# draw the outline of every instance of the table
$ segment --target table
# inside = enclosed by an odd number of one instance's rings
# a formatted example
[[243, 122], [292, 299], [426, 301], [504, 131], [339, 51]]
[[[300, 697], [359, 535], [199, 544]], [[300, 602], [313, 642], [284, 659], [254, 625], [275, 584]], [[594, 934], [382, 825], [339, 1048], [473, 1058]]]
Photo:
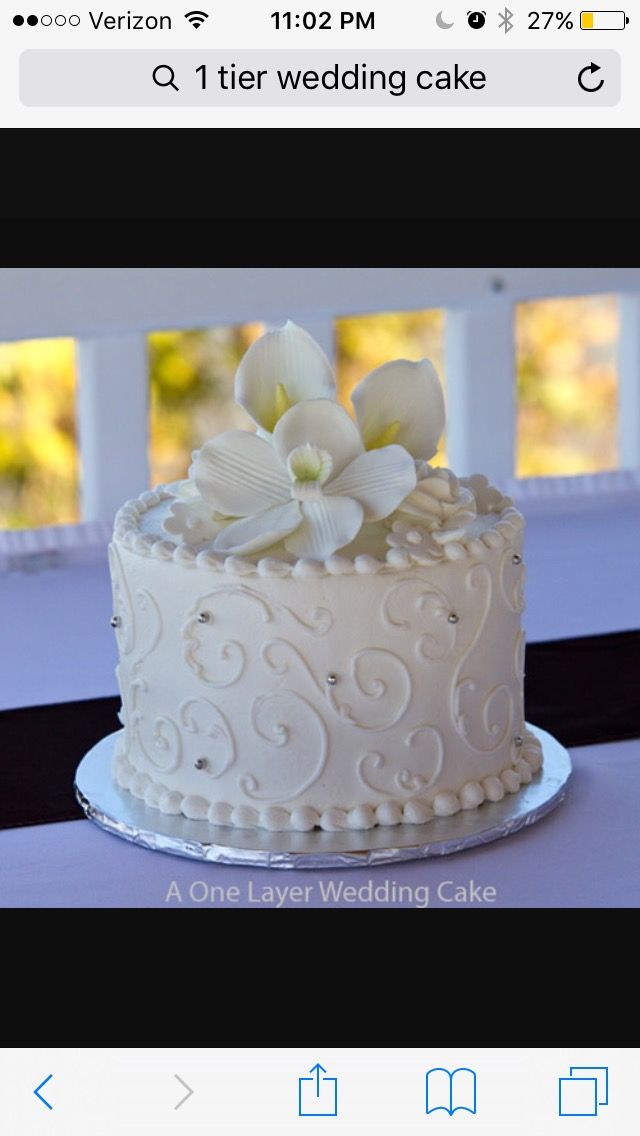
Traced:
[[[311, 891], [297, 903], [285, 898], [283, 907], [358, 906], [342, 898], [324, 903], [321, 888], [332, 884], [388, 886], [390, 900], [373, 906], [414, 907], [425, 900], [419, 890], [392, 902], [398, 887], [429, 888], [429, 907], [459, 908], [516, 907], [634, 907], [640, 905], [640, 857], [638, 853], [637, 801], [640, 797], [640, 740], [574, 749], [575, 772], [564, 804], [536, 825], [512, 837], [455, 856], [363, 869], [350, 869], [336, 872], [274, 871], [224, 867], [179, 859], [132, 846], [83, 820], [0, 832], [0, 901], [8, 907], [212, 907], [205, 895], [209, 887], [238, 889], [238, 901], [229, 898], [212, 906], [228, 908], [278, 906], [277, 892], [258, 903], [263, 888], [310, 887]], [[454, 886], [495, 888], [495, 901], [459, 903], [438, 899], [437, 887], [450, 880], [444, 890], [447, 900], [454, 894]], [[166, 898], [175, 880], [183, 902]], [[195, 884], [194, 899], [189, 897], [190, 886]]]

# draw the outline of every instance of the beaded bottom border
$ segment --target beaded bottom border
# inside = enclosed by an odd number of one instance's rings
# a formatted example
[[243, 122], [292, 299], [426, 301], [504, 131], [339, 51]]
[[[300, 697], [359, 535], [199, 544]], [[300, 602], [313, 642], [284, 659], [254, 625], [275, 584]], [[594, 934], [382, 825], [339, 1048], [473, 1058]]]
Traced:
[[438, 816], [423, 824], [403, 824], [392, 827], [380, 826], [367, 830], [280, 832], [212, 826], [210, 822], [163, 814], [114, 784], [111, 769], [118, 733], [105, 737], [85, 755], [76, 772], [75, 789], [78, 800], [87, 817], [106, 831], [145, 848], [212, 863], [283, 869], [318, 869], [368, 866], [451, 854], [513, 835], [539, 821], [562, 802], [571, 773], [571, 760], [565, 748], [547, 732], [529, 724], [527, 728], [540, 740], [544, 758], [542, 770], [518, 791], [496, 802], [487, 801], [476, 809], [460, 811], [451, 816]]

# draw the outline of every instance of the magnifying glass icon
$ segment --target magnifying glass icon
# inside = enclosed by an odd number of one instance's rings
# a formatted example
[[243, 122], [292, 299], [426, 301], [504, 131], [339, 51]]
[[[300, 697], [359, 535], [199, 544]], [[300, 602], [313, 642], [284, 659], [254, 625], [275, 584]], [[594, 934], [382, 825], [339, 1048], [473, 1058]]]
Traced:
[[174, 69], [168, 65], [158, 65], [153, 72], [153, 80], [156, 85], [162, 88], [172, 87], [176, 91], [180, 90], [175, 81], [176, 78]]

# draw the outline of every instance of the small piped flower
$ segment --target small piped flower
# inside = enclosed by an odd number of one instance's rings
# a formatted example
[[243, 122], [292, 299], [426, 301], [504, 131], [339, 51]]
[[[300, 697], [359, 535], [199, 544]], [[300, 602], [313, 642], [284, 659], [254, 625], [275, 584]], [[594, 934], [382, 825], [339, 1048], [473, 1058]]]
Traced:
[[205, 544], [213, 540], [223, 527], [223, 523], [208, 504], [203, 499], [175, 500], [171, 505], [168, 516], [163, 520], [163, 527], [170, 535], [180, 537], [185, 543], [193, 545]]
[[434, 539], [441, 544], [451, 541], [460, 540], [469, 524], [476, 515], [475, 501], [471, 491], [461, 486], [459, 481], [449, 469], [435, 468], [425, 465], [421, 469], [416, 486], [399, 508], [400, 513], [414, 518], [423, 526], [433, 533]]
[[512, 504], [511, 499], [506, 497], [498, 490], [490, 484], [486, 476], [479, 474], [475, 474], [460, 480], [460, 485], [470, 490], [474, 496], [477, 513], [482, 515], [501, 512], [507, 505]]
[[422, 525], [408, 520], [396, 520], [392, 526], [392, 530], [387, 536], [386, 540], [389, 547], [403, 550], [410, 555], [415, 562], [422, 565], [434, 565], [444, 557], [443, 547], [434, 538], [432, 533]]

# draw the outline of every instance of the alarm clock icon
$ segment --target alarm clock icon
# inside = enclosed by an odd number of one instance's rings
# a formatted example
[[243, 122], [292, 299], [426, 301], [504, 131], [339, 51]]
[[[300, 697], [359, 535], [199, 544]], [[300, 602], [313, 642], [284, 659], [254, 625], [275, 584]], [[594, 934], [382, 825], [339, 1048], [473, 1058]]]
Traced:
[[486, 12], [482, 11], [468, 11], [468, 23], [471, 28], [475, 30], [478, 30], [484, 27], [486, 23]]

